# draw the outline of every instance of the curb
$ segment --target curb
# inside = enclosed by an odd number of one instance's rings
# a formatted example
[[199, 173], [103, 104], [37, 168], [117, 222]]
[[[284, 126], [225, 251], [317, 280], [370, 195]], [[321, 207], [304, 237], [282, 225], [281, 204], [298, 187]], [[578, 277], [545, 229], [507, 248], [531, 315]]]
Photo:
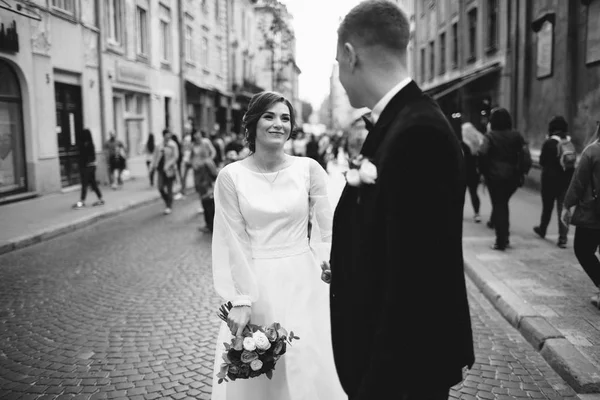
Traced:
[[11, 240], [10, 242], [0, 245], [0, 255], [4, 254], [36, 244], [77, 230], [91, 225], [102, 220], [115, 216], [123, 212], [144, 206], [158, 201], [161, 197], [157, 195], [151, 198], [136, 202], [129, 202], [118, 207], [99, 214], [94, 214], [59, 225], [44, 229], [33, 234], [19, 237]]
[[542, 356], [555, 371], [578, 393], [600, 393], [600, 371], [572, 344], [551, 324], [530, 305], [516, 294], [488, 269], [482, 261], [478, 260], [474, 254], [464, 253], [464, 264], [465, 272], [484, 295], [513, 327], [517, 329], [523, 336]]

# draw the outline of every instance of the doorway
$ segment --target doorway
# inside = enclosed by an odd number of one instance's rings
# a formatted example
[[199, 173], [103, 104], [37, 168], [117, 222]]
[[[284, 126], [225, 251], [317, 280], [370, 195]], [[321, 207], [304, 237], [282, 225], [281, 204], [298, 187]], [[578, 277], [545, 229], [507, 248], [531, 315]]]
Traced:
[[55, 86], [56, 112], [56, 126], [62, 187], [74, 185], [80, 183], [79, 152], [78, 144], [82, 129], [83, 123], [81, 97], [81, 88], [78, 86], [57, 82], [56, 81]]

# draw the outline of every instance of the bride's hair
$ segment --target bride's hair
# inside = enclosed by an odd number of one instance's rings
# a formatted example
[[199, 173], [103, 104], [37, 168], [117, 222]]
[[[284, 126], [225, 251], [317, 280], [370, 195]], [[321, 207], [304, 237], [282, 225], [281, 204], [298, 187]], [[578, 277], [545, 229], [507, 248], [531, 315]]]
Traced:
[[286, 105], [290, 112], [291, 133], [289, 139], [294, 137], [295, 129], [295, 112], [291, 103], [282, 95], [280, 93], [268, 91], [265, 91], [254, 95], [250, 101], [247, 112], [245, 113], [242, 121], [245, 134], [245, 138], [250, 151], [254, 153], [256, 149], [256, 130], [257, 124], [262, 115], [275, 104], [280, 102]]

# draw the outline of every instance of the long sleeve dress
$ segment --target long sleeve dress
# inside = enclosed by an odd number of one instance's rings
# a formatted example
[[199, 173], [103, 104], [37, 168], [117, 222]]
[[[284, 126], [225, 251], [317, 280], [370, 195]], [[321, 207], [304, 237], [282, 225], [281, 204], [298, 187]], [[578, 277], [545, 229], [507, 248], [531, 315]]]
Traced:
[[[328, 176], [318, 163], [309, 158], [294, 157], [291, 164], [277, 173], [261, 173], [250, 170], [241, 162], [231, 163], [220, 172], [215, 186], [215, 217], [212, 248], [213, 273], [215, 289], [222, 298], [235, 304], [252, 303], [251, 323], [267, 325], [277, 321], [300, 337], [278, 362], [271, 381], [264, 375], [256, 378], [218, 384], [214, 379], [212, 400], [327, 400], [348, 399], [340, 385], [335, 368], [331, 343], [328, 285], [321, 281], [320, 261], [328, 260], [331, 240], [332, 217], [331, 204], [327, 191]], [[219, 371], [225, 342], [230, 343], [232, 336], [226, 324], [222, 323], [216, 345], [214, 377]], [[309, 220], [312, 228], [309, 241]]]

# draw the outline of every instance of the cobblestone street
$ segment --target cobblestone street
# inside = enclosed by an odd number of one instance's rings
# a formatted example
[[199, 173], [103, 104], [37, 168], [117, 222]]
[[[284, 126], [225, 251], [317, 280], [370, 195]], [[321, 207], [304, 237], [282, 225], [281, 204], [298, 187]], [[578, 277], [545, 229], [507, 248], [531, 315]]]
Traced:
[[[150, 205], [46, 242], [0, 256], [0, 399], [91, 399], [112, 398], [135, 399], [210, 399], [213, 350], [218, 321], [215, 311], [220, 301], [213, 293], [210, 265], [210, 237], [197, 231], [201, 219], [196, 213], [198, 203], [191, 199], [176, 203], [173, 214], [165, 217], [159, 204]], [[526, 341], [497, 312], [470, 282], [469, 289], [476, 344], [477, 362], [464, 384], [451, 392], [451, 398], [470, 399], [506, 399], [521, 398], [576, 399], [575, 394]], [[440, 341], [436, 345], [445, 346], [443, 331], [452, 327], [440, 327]]]

